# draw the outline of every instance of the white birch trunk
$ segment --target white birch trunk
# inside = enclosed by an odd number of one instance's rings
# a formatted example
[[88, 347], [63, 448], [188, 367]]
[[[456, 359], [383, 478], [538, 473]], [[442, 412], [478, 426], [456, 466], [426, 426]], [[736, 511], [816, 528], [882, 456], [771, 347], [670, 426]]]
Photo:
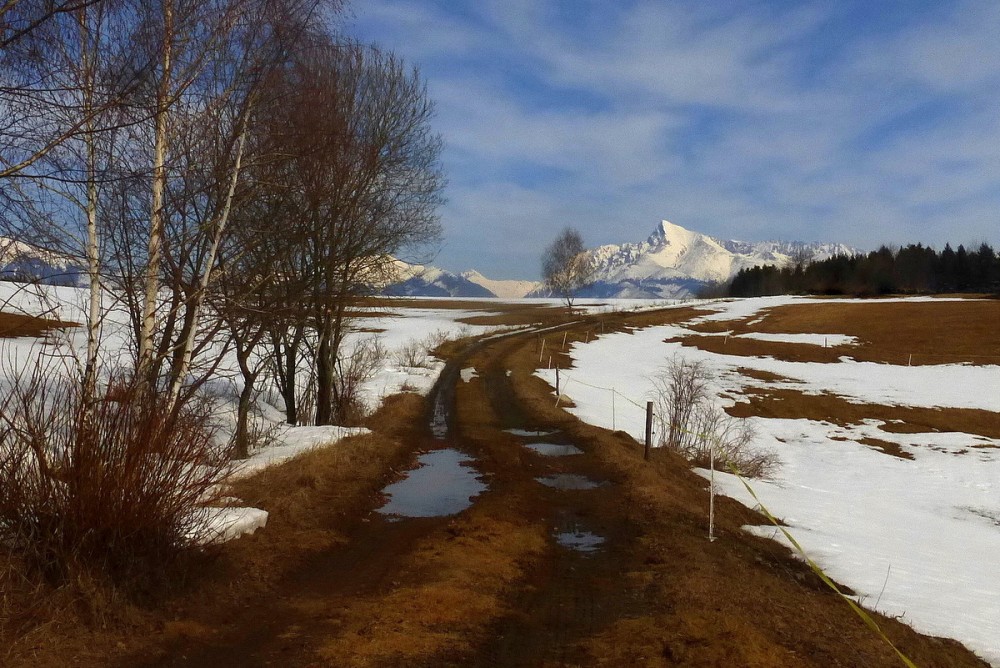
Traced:
[[157, 96], [157, 107], [155, 119], [155, 127], [150, 228], [147, 251], [147, 263], [143, 304], [143, 315], [139, 339], [139, 355], [137, 372], [142, 382], [150, 381], [146, 377], [152, 369], [157, 305], [159, 289], [159, 276], [164, 228], [163, 208], [166, 179], [167, 124], [170, 101], [173, 37], [173, 9], [172, 0], [164, 0], [164, 31], [162, 49], [162, 74]]
[[193, 310], [192, 324], [183, 343], [181, 362], [171, 387], [168, 405], [173, 408], [180, 394], [184, 379], [191, 365], [201, 308], [209, 285], [217, 254], [227, 226], [240, 173], [246, 135], [246, 127], [245, 122], [240, 131], [234, 165], [224, 206], [217, 222], [211, 246], [200, 273], [199, 284], [192, 303], [186, 306]]

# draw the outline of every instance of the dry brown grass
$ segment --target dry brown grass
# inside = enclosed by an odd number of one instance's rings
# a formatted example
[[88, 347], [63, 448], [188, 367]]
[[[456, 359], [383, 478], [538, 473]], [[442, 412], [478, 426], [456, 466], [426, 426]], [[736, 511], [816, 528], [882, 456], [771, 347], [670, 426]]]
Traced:
[[796, 390], [759, 387], [745, 390], [745, 400], [726, 410], [735, 417], [758, 416], [768, 418], [806, 419], [844, 426], [861, 424], [865, 420], [881, 420], [880, 430], [893, 433], [960, 432], [1000, 439], [1000, 423], [996, 413], [975, 409], [937, 408], [921, 408], [855, 403], [833, 394], [805, 394]]
[[730, 330], [737, 334], [750, 332], [842, 334], [856, 337], [861, 345], [825, 348], [818, 346], [775, 343], [729, 337], [728, 342], [722, 337], [692, 337], [689, 342], [697, 347], [728, 355], [769, 355], [779, 359], [797, 361], [836, 362], [842, 354], [861, 361], [919, 365], [954, 363], [985, 364], [1000, 364], [1000, 300], [984, 300], [904, 302], [860, 301], [831, 303], [818, 300], [814, 303], [779, 306], [743, 320], [700, 323], [693, 326], [696, 331], [715, 332]]
[[876, 449], [893, 456], [903, 459], [914, 460], [913, 455], [903, 450], [898, 444], [874, 438], [866, 437], [857, 442]]
[[112, 665], [131, 666], [171, 655], [171, 648], [195, 638], [216, 639], [236, 610], [263, 599], [272, 599], [284, 580], [311, 558], [346, 542], [366, 511], [378, 502], [379, 491], [409, 459], [412, 445], [405, 441], [415, 422], [421, 421], [425, 409], [423, 399], [414, 395], [391, 397], [371, 421], [379, 427], [377, 434], [348, 439], [334, 447], [311, 451], [285, 464], [233, 484], [226, 493], [240, 498], [243, 503], [266, 509], [270, 514], [267, 529], [208, 551], [191, 562], [169, 598], [151, 602], [149, 607], [122, 606], [114, 616], [96, 620], [80, 609], [81, 600], [63, 589], [39, 588], [26, 581], [16, 587], [3, 587], [2, 603], [8, 603], [7, 614], [0, 614], [0, 644], [11, 652], [0, 656], [0, 665], [21, 666]]
[[0, 338], [27, 337], [40, 337], [54, 330], [60, 330], [80, 326], [76, 323], [67, 322], [40, 317], [11, 313], [0, 313]]
[[[568, 658], [552, 665], [896, 666], [893, 652], [805, 567], [777, 543], [747, 535], [740, 527], [763, 522], [761, 517], [731, 499], [719, 499], [718, 542], [706, 541], [706, 485], [678, 456], [658, 451], [647, 464], [632, 437], [584, 425], [553, 405], [552, 389], [531, 373], [538, 363], [540, 341], [525, 337], [472, 360], [480, 377], [458, 386], [459, 443], [477, 457], [477, 468], [489, 474], [490, 488], [469, 511], [454, 519], [411, 520], [392, 524], [367, 516], [384, 484], [410, 461], [426, 416], [423, 400], [412, 396], [395, 397], [370, 423], [379, 433], [313, 453], [234, 486], [235, 495], [272, 513], [267, 530], [229, 545], [163, 609], [148, 614], [143, 631], [99, 636], [68, 651], [66, 643], [46, 655], [92, 665], [106, 664], [109, 647], [124, 641], [122, 667], [219, 644], [199, 665], [237, 665], [241, 660], [299, 665], [398, 666], [497, 665], [482, 648], [503, 640], [491, 637], [513, 626], [529, 628], [544, 617], [546, 604], [549, 621], [569, 613], [577, 635], [559, 636]], [[578, 570], [608, 567], [598, 598], [571, 600], [551, 592], [553, 553], [547, 492], [533, 480], [539, 459], [500, 431], [505, 425], [493, 408], [507, 401], [505, 415], [521, 414], [523, 423], [559, 430], [585, 451], [574, 464], [614, 484], [596, 491], [602, 502], [586, 509], [593, 521], [600, 517], [614, 530], [615, 558], [590, 556]], [[920, 636], [902, 624], [879, 617], [889, 636], [920, 665], [982, 666], [979, 661], [956, 643]], [[677, 312], [604, 322], [607, 330], [684, 319], [696, 312]], [[515, 397], [497, 397], [485, 379], [503, 374], [509, 362]], [[532, 647], [513, 648], [516, 665], [542, 665]], [[601, 322], [594, 321], [567, 336], [568, 341], [592, 338]], [[590, 626], [577, 624], [578, 616], [593, 616]], [[233, 640], [244, 654], [232, 654]], [[540, 642], [556, 642], [543, 633]]]
[[501, 519], [486, 512], [472, 511], [449, 523], [445, 541], [438, 535], [429, 536], [397, 565], [399, 583], [388, 592], [349, 604], [331, 619], [331, 632], [317, 654], [329, 665], [351, 666], [423, 665], [435, 656], [467, 656], [482, 639], [485, 631], [498, 617], [511, 612], [505, 593], [512, 585], [525, 577], [524, 565], [547, 549], [543, 528], [522, 522]]

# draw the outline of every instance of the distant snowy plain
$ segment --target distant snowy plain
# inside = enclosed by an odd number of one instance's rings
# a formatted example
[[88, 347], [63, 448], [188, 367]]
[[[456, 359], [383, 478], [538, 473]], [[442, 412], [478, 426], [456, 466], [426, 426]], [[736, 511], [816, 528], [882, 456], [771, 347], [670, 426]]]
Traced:
[[[778, 454], [782, 466], [772, 481], [750, 480], [759, 498], [831, 577], [853, 589], [864, 606], [898, 617], [921, 632], [958, 639], [994, 666], [1000, 664], [1000, 441], [964, 433], [895, 434], [881, 431], [875, 421], [845, 427], [811, 420], [750, 418], [758, 434], [756, 445]], [[1000, 412], [1000, 366], [941, 365], [912, 367], [857, 362], [846, 358], [834, 364], [784, 362], [768, 357], [737, 357], [711, 353], [664, 340], [695, 334], [683, 327], [667, 326], [607, 335], [570, 349], [574, 367], [561, 373], [561, 392], [574, 402], [570, 412], [591, 423], [643, 437], [645, 401], [653, 399], [652, 377], [658, 367], [675, 355], [704, 362], [713, 373], [713, 392], [721, 406], [732, 405], [748, 387], [765, 384], [739, 373], [740, 367], [776, 373], [790, 380], [767, 385], [816, 394], [831, 392], [852, 402], [921, 407], [964, 407]], [[767, 307], [799, 302], [797, 298], [765, 298], [704, 304], [705, 319], [723, 321], [750, 317]], [[757, 504], [735, 476], [715, 473], [720, 491], [753, 508]], [[892, 442], [914, 457], [912, 461], [888, 455], [857, 442], [866, 437]], [[823, 345], [825, 336], [839, 345], [850, 342], [818, 331], [815, 336], [767, 336], [771, 340]], [[784, 541], [783, 535], [770, 525], [746, 527], [749, 532]], [[539, 370], [538, 375], [555, 386], [554, 370]]]

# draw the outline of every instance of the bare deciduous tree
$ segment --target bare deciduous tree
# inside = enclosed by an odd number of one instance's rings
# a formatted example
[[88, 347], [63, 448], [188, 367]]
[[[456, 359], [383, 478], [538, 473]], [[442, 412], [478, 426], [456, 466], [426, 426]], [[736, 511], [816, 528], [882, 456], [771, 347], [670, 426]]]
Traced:
[[578, 291], [592, 281], [594, 270], [592, 261], [586, 252], [582, 237], [577, 230], [567, 226], [545, 250], [542, 257], [542, 272], [544, 284], [551, 292], [564, 300], [568, 308], [572, 309], [574, 299]]
[[[286, 239], [293, 239], [300, 251], [291, 256], [282, 279], [303, 289], [294, 297], [309, 306], [308, 325], [315, 333], [316, 423], [330, 424], [344, 398], [339, 396], [337, 378], [343, 339], [348, 330], [351, 309], [393, 270], [393, 255], [437, 240], [440, 230], [436, 210], [441, 200], [440, 140], [429, 128], [433, 107], [418, 73], [407, 69], [394, 54], [356, 44], [318, 40], [302, 52], [277, 85], [281, 93], [266, 119], [273, 144], [268, 154], [288, 156], [275, 164], [269, 181], [283, 184], [276, 194], [280, 206], [273, 207]], [[294, 388], [298, 346], [302, 341], [301, 320], [280, 328], [275, 337], [285, 388]]]

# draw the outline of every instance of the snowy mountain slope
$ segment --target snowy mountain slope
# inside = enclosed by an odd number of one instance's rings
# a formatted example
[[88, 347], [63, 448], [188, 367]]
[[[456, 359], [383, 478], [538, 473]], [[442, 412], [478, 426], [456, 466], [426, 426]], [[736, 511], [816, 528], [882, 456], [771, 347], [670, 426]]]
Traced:
[[63, 285], [74, 286], [82, 284], [85, 268], [71, 257], [7, 237], [0, 237], [0, 280], [37, 281], [54, 285]]
[[797, 242], [763, 242], [755, 243], [721, 240], [689, 230], [664, 220], [644, 242], [601, 246], [590, 251], [596, 268], [595, 281], [591, 287], [581, 292], [581, 296], [674, 298], [692, 295], [700, 286], [726, 281], [742, 269], [765, 264], [788, 265], [797, 257], [820, 260], [839, 253], [854, 254], [855, 250], [840, 244], [808, 244]]
[[498, 296], [489, 289], [470, 280], [463, 275], [455, 274], [436, 267], [410, 264], [397, 260], [398, 279], [382, 289], [382, 294], [393, 296], [461, 297], [474, 298], [490, 298]]
[[497, 297], [505, 299], [517, 299], [522, 298], [539, 287], [539, 283], [535, 281], [519, 280], [496, 280], [487, 278], [474, 269], [461, 273], [461, 277], [488, 290]]
[[[669, 299], [689, 297], [708, 285], [727, 281], [742, 269], [767, 264], [782, 266], [801, 260], [822, 260], [837, 254], [856, 254], [856, 250], [842, 244], [769, 241], [765, 242], [745, 242], [719, 239], [689, 230], [664, 219], [644, 242], [604, 245], [589, 251], [596, 268], [594, 282], [578, 294], [582, 297], [601, 298], [640, 298]], [[473, 270], [457, 274], [431, 266], [413, 265], [398, 261], [399, 279], [383, 290], [384, 294], [415, 296], [494, 297], [508, 299], [551, 296], [544, 286], [539, 282], [490, 279]]]

